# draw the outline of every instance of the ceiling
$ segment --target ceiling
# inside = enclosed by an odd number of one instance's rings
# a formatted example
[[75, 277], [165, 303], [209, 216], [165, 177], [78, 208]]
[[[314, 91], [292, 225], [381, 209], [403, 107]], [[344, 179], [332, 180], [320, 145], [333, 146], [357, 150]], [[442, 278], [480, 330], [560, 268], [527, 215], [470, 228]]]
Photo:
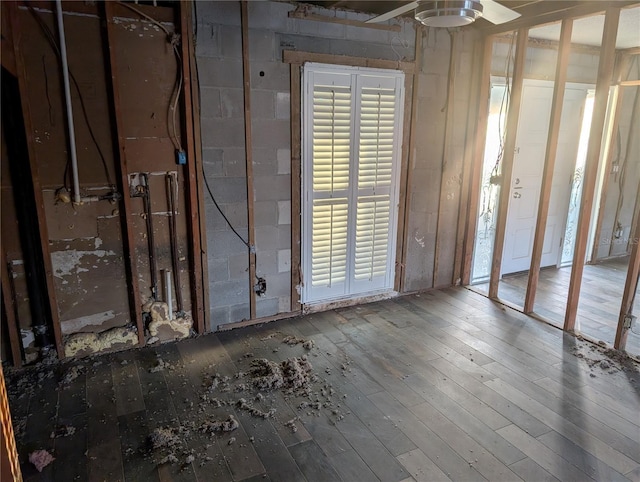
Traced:
[[[600, 5], [603, 11], [608, 4], [620, 4], [620, 2], [595, 1], [561, 0], [498, 0], [499, 3], [521, 13], [523, 19], [531, 19], [543, 24], [551, 15], [565, 11], [578, 10], [588, 5]], [[309, 3], [327, 8], [340, 8], [378, 15], [385, 13], [408, 3], [410, 1], [368, 0], [311, 0], [303, 3]], [[616, 48], [640, 47], [640, 7], [622, 9]], [[604, 21], [603, 14], [579, 19], [574, 22], [572, 42], [580, 44], [600, 46]], [[529, 36], [549, 40], [559, 40], [560, 23], [532, 29]], [[483, 19], [479, 19], [475, 25], [482, 29], [489, 29], [494, 25]], [[411, 11], [404, 15], [411, 17], [414, 13]]]

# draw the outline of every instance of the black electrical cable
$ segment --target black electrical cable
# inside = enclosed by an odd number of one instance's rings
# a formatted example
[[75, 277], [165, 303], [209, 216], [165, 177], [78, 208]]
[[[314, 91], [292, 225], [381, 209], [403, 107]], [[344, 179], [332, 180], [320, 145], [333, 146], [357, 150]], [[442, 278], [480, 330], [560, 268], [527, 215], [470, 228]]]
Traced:
[[246, 241], [244, 239], [236, 230], [221, 209], [216, 200], [209, 185], [205, 172], [203, 167], [202, 171], [205, 184], [207, 190], [215, 206], [221, 215], [235, 235], [244, 243], [251, 252], [252, 250], [251, 245]]
[[[76, 90], [80, 101], [81, 109], [86, 124], [91, 138], [98, 152], [104, 169], [107, 182], [109, 186], [115, 189], [115, 185], [111, 177], [104, 154], [98, 142], [94, 131], [91, 125], [83, 96], [78, 82], [76, 78], [69, 67], [68, 72]], [[32, 6], [27, 4], [28, 9], [39, 25], [45, 37], [60, 60], [61, 58], [61, 53], [53, 34], [42, 18], [35, 10]], [[69, 159], [65, 167], [65, 188], [66, 186], [66, 179], [69, 168]]]

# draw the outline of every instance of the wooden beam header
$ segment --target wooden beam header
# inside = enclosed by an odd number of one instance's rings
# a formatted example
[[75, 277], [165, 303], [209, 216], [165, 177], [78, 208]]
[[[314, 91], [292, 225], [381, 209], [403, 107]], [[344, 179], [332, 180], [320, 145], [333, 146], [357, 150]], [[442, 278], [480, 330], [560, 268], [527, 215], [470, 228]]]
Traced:
[[403, 61], [397, 61], [381, 59], [377, 59], [318, 53], [289, 50], [283, 50], [283, 62], [291, 64], [297, 64], [301, 65], [307, 62], [312, 62], [360, 67], [400, 70], [406, 74], [413, 74], [415, 70], [415, 62]]

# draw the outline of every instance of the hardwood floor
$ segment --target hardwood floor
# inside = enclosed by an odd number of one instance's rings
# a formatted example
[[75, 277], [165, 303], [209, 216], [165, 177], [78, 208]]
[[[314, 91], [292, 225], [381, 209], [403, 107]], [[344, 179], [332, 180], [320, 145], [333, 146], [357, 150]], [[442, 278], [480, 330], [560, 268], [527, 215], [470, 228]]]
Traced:
[[[585, 265], [577, 315], [576, 330], [596, 340], [601, 340], [612, 346], [614, 342], [628, 265], [628, 256], [609, 260], [593, 265]], [[563, 326], [571, 271], [570, 267], [557, 269], [547, 268], [541, 270], [535, 305], [534, 312], [559, 327]], [[499, 297], [516, 306], [523, 306], [528, 280], [528, 272], [504, 276], [499, 284]], [[640, 324], [637, 324], [633, 331], [629, 332], [626, 350], [629, 353], [640, 357]], [[488, 283], [472, 286], [472, 289], [487, 293]], [[634, 313], [640, 314], [640, 296], [637, 296], [634, 305]]]
[[[437, 291], [323, 313], [65, 364], [8, 372], [8, 387], [25, 480], [227, 481], [254, 480], [291, 481], [395, 481], [640, 480], [640, 370], [635, 362], [608, 358], [595, 346], [495, 303], [469, 290], [459, 288]], [[279, 362], [306, 354], [318, 379], [310, 382], [308, 393], [279, 390], [261, 392], [260, 396], [245, 386], [252, 362], [260, 357]], [[177, 463], [159, 463], [164, 452], [151, 450], [148, 437], [155, 429], [169, 427], [179, 440], [167, 447], [177, 458]], [[239, 423], [237, 430], [212, 435], [199, 430], [205, 421], [226, 419], [231, 414]], [[27, 461], [28, 454], [37, 449], [47, 449], [57, 458], [39, 474]], [[276, 409], [273, 418], [256, 417], [235, 403], [242, 397], [261, 410]], [[282, 342], [289, 335], [315, 342], [312, 350]], [[220, 384], [210, 382], [215, 373]]]

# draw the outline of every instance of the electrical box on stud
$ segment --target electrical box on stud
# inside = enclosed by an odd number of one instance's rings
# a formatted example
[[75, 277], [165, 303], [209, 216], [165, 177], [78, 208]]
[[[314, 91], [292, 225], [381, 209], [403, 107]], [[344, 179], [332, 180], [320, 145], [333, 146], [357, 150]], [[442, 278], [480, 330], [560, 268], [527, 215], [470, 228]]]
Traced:
[[176, 152], [176, 160], [177, 164], [182, 165], [186, 165], [187, 161], [186, 152], [183, 150], [179, 150], [177, 151]]

